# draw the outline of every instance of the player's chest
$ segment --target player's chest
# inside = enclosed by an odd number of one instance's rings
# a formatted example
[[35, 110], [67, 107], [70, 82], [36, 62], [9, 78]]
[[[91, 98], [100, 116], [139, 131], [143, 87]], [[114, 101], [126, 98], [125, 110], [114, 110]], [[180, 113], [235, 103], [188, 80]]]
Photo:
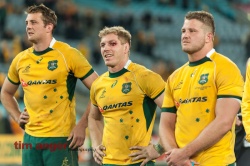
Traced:
[[183, 70], [180, 74], [179, 73], [175, 82], [174, 81], [173, 90], [174, 96], [177, 98], [185, 98], [194, 97], [201, 98], [213, 92], [216, 88], [216, 83], [214, 69], [211, 67], [194, 67], [192, 68], [188, 68], [187, 70]]
[[54, 56], [46, 55], [44, 56], [31, 56], [21, 61], [20, 62], [18, 66], [18, 71], [20, 78], [25, 79], [30, 79], [53, 80], [62, 78], [63, 79], [68, 75], [68, 71], [69, 71], [67, 66], [65, 60], [59, 56]]
[[138, 101], [143, 99], [144, 95], [143, 91], [139, 88], [138, 84], [134, 79], [124, 78], [119, 78], [117, 79], [106, 79], [106, 81], [103, 81], [101, 82], [96, 90], [96, 101], [97, 99], [99, 105], [113, 104], [118, 103], [122, 103], [132, 101]]

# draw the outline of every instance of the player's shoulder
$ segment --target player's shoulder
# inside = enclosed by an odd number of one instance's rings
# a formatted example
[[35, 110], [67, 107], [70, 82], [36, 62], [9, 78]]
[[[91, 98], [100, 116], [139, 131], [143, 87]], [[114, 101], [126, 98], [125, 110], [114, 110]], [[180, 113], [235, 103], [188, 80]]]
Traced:
[[128, 65], [128, 69], [131, 73], [132, 72], [136, 74], [140, 74], [145, 72], [146, 74], [148, 72], [155, 73], [146, 67], [142, 65], [132, 62], [131, 62], [129, 66]]
[[215, 52], [211, 55], [210, 59], [217, 64], [223, 63], [223, 64], [227, 63], [230, 64], [234, 64], [234, 63], [231, 59], [224, 55], [220, 53], [216, 52]]
[[33, 47], [30, 47], [18, 53], [15, 57], [15, 59], [19, 59], [24, 57], [34, 52], [32, 51], [34, 50]]
[[106, 77], [109, 77], [109, 73], [107, 70], [106, 72], [100, 75], [99, 76], [96, 80], [95, 78], [95, 80], [92, 85], [92, 86], [96, 86], [97, 85], [102, 81], [104, 81], [102, 80]]
[[173, 78], [180, 73], [185, 72], [186, 72], [187, 68], [188, 66], [189, 68], [189, 62], [187, 62], [181, 66], [174, 71], [169, 77], [170, 79], [172, 77]]
[[61, 41], [56, 41], [53, 46], [53, 48], [59, 49], [62, 48], [60, 49], [64, 48], [67, 49], [71, 47], [69, 44]]
[[210, 58], [215, 64], [217, 69], [221, 69], [220, 68], [224, 70], [225, 68], [229, 69], [233, 69], [238, 68], [237, 66], [231, 59], [224, 55], [217, 52], [216, 52], [212, 54]]
[[146, 82], [144, 81], [151, 81], [155, 82], [155, 81], [159, 83], [161, 82], [163, 83], [164, 81], [161, 76], [157, 73], [153, 71], [142, 65], [135, 63], [131, 63], [128, 67], [128, 71], [131, 72], [131, 75], [134, 79], [143, 84], [144, 83]]
[[58, 50], [62, 52], [79, 52], [77, 49], [71, 46], [67, 43], [60, 41], [56, 41], [52, 48]]

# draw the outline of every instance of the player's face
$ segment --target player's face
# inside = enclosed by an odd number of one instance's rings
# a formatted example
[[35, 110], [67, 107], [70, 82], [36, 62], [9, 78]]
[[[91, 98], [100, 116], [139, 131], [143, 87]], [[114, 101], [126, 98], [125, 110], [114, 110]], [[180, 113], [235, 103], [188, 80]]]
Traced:
[[204, 26], [206, 26], [203, 23], [195, 19], [191, 19], [193, 20], [185, 20], [182, 29], [181, 41], [182, 49], [183, 51], [189, 54], [192, 54], [197, 52], [201, 50], [205, 45], [205, 37], [206, 35]]
[[39, 40], [45, 36], [47, 31], [46, 26], [45, 26], [43, 21], [42, 20], [42, 14], [40, 13], [30, 13], [32, 14], [28, 14], [26, 20], [26, 31], [29, 42], [30, 40], [32, 43], [36, 43], [40, 41]]
[[124, 62], [126, 62], [128, 57], [127, 53], [128, 51], [128, 43], [123, 44], [121, 40], [118, 39], [118, 36], [112, 33], [106, 35], [101, 38], [100, 46], [101, 48], [101, 53], [105, 63], [105, 65], [112, 68], [117, 67], [124, 67]]

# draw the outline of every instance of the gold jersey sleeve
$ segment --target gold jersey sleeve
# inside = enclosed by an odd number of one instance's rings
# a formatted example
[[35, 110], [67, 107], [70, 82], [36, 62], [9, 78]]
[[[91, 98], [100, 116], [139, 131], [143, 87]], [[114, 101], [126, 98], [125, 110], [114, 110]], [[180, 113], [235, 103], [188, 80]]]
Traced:
[[77, 79], [83, 79], [93, 72], [92, 67], [81, 53], [67, 44], [65, 43], [56, 41], [51, 49], [50, 47], [42, 52], [37, 52], [30, 48], [18, 54], [14, 59], [9, 69], [8, 78], [13, 84], [18, 84], [20, 83], [24, 91], [24, 103], [30, 116], [29, 123], [26, 124], [25, 131], [32, 136], [41, 137], [67, 137], [75, 125], [76, 118], [75, 109], [75, 100], [74, 93]]
[[249, 143], [250, 141], [250, 63], [248, 63], [247, 66], [245, 81], [243, 97], [241, 108], [242, 108], [241, 112], [242, 110], [243, 124], [245, 129], [246, 135], [246, 139]]
[[[215, 110], [216, 102], [218, 98], [228, 97], [238, 99], [236, 100], [241, 100], [243, 89], [243, 78], [237, 66], [233, 62], [223, 55], [214, 52], [213, 54], [198, 61], [187, 63], [173, 73], [169, 78], [166, 85], [164, 98], [162, 112], [176, 113], [177, 117], [176, 123], [175, 134], [177, 144], [181, 148], [193, 141], [215, 118]], [[209, 149], [198, 154], [194, 159], [196, 161], [206, 165], [227, 165], [232, 163], [235, 161], [234, 150], [234, 143], [235, 135], [233, 126], [231, 131], [228, 132], [222, 139]], [[213, 158], [209, 158], [209, 156], [218, 156]], [[227, 113], [225, 108], [225, 116]], [[231, 143], [229, 147], [229, 143]]]
[[165, 83], [161, 77], [161, 76], [149, 70], [144, 67], [134, 63], [132, 63], [127, 67], [116, 73], [111, 73], [107, 72], [100, 76], [92, 85], [90, 94], [91, 102], [98, 107], [104, 118], [104, 127], [102, 143], [106, 148], [106, 155], [103, 159], [103, 164], [127, 165], [137, 163], [142, 161], [132, 161], [129, 155], [132, 151], [128, 149], [133, 146], [147, 146], [150, 141], [155, 118], [156, 105], [154, 101], [159, 95], [163, 93], [165, 87]]

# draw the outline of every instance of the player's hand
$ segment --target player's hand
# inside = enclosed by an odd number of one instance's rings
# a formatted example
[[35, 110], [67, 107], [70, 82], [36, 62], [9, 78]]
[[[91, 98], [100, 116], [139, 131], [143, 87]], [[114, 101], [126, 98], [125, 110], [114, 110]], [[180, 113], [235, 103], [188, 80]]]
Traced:
[[145, 147], [139, 146], [134, 146], [129, 149], [132, 150], [139, 150], [136, 152], [134, 152], [129, 155], [129, 157], [132, 157], [132, 161], [136, 161], [142, 159], [144, 159], [140, 166], [143, 166], [147, 164], [147, 162], [148, 162], [159, 157], [160, 157], [160, 155], [155, 149], [152, 144], [149, 145]]
[[68, 138], [67, 137], [67, 141], [70, 141], [71, 140], [69, 147], [69, 148], [74, 149], [75, 149], [83, 145], [85, 138], [85, 128], [82, 127], [81, 123], [78, 123], [73, 129], [70, 134]]
[[179, 149], [175, 148], [176, 149], [173, 149], [165, 153], [166, 155], [166, 161], [168, 166], [190, 166], [194, 165], [189, 158], [189, 156], [187, 156], [183, 149]]
[[184, 161], [182, 164], [172, 165], [166, 165], [169, 166], [197, 166], [201, 165], [193, 160], [188, 160]]
[[18, 122], [19, 126], [23, 129], [25, 129], [25, 124], [29, 122], [29, 115], [26, 108], [25, 107], [23, 113], [22, 111], [19, 117]]
[[107, 149], [102, 145], [100, 145], [95, 148], [94, 149], [93, 153], [93, 157], [96, 163], [99, 163], [97, 164], [102, 165], [102, 162], [103, 158], [105, 155], [104, 151]]

